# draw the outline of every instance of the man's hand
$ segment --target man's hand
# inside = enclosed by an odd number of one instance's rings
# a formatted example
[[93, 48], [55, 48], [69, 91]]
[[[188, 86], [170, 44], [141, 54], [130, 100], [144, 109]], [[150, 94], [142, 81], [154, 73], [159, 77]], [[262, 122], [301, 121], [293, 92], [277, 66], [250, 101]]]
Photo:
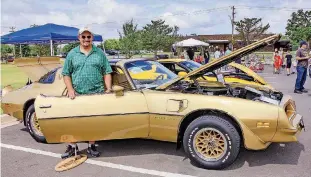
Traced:
[[75, 91], [72, 85], [71, 77], [67, 76], [64, 76], [64, 82], [68, 91], [68, 97], [71, 97], [69, 98], [74, 99], [76, 95], [75, 92]]
[[75, 92], [75, 90], [71, 89], [72, 90], [68, 90], [68, 97], [72, 99], [74, 99], [76, 95]]

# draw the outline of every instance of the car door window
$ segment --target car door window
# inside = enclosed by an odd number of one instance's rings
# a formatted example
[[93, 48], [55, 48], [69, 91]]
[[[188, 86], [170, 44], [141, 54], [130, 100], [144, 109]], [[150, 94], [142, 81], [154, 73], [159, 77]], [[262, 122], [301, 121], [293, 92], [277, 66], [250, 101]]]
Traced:
[[38, 82], [41, 83], [46, 84], [50, 84], [54, 82], [55, 78], [58, 68], [56, 69], [55, 69], [49, 72], [45, 75], [40, 78]]
[[173, 63], [162, 63], [162, 65], [163, 65], [171, 71], [175, 73], [176, 74], [175, 64]]
[[183, 71], [184, 72], [188, 72], [186, 70], [177, 64], [174, 64], [176, 74], [177, 73]]

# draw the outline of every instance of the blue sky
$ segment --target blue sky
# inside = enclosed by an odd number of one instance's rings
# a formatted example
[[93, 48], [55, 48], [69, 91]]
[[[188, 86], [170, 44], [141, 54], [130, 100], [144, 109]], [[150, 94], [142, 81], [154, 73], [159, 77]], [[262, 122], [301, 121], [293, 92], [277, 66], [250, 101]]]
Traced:
[[[9, 27], [14, 26], [17, 30], [29, 27], [32, 24], [42, 25], [48, 23], [53, 23], [78, 27], [87, 26], [91, 27], [97, 34], [101, 34], [105, 39], [118, 37], [118, 30], [120, 30], [122, 23], [133, 18], [140, 28], [153, 19], [165, 19], [168, 24], [180, 26], [180, 34], [231, 34], [231, 26], [229, 18], [231, 14], [230, 6], [236, 6], [236, 21], [247, 17], [253, 17], [262, 18], [264, 23], [269, 23], [271, 27], [268, 32], [277, 33], [285, 33], [286, 23], [292, 12], [299, 8], [311, 10], [311, 0], [263, 0], [259, 1], [249, 0], [156, 0], [13, 0], [2, 0], [1, 9], [1, 35], [8, 33]], [[275, 7], [268, 9], [262, 9], [257, 7]]]

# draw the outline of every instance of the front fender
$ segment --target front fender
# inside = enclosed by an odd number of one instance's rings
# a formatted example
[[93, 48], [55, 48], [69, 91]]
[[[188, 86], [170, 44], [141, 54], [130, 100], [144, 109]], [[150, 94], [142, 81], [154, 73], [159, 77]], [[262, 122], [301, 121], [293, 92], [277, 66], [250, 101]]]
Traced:
[[[192, 95], [188, 97], [188, 102], [189, 102], [186, 115], [188, 115], [192, 112], [200, 110], [214, 110], [218, 111], [223, 112], [234, 119], [240, 126], [246, 148], [255, 150], [260, 149], [265, 149], [269, 144], [276, 132], [278, 117], [278, 111], [279, 107], [277, 106], [265, 103], [242, 99], [222, 96], [212, 96]], [[187, 116], [183, 117], [186, 118]]]

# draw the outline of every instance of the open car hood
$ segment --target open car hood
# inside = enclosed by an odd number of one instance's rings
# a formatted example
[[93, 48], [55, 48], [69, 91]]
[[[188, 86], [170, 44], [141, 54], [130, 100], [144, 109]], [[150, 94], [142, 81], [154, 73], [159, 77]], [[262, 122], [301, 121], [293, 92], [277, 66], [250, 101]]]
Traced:
[[165, 89], [183, 79], [188, 78], [195, 79], [205, 74], [205, 73], [213, 71], [218, 69], [234, 61], [262, 48], [268, 45], [271, 45], [280, 40], [281, 36], [280, 34], [277, 34], [258, 41], [249, 45], [239, 49], [233, 52], [228, 55], [222, 57], [207, 64], [203, 65], [199, 68], [188, 73], [187, 75], [179, 77], [163, 84], [157, 87], [156, 89], [161, 90]]
[[14, 65], [16, 66], [28, 75], [29, 79], [33, 82], [37, 81], [44, 75], [50, 71], [58, 67], [62, 66], [61, 62], [59, 57], [41, 57], [39, 58], [19, 58], [14, 60]]
[[230, 63], [230, 66], [232, 66], [244, 72], [248, 75], [253, 77], [253, 78], [261, 83], [266, 85], [267, 83], [264, 79], [252, 70], [245, 66], [237, 63]]

